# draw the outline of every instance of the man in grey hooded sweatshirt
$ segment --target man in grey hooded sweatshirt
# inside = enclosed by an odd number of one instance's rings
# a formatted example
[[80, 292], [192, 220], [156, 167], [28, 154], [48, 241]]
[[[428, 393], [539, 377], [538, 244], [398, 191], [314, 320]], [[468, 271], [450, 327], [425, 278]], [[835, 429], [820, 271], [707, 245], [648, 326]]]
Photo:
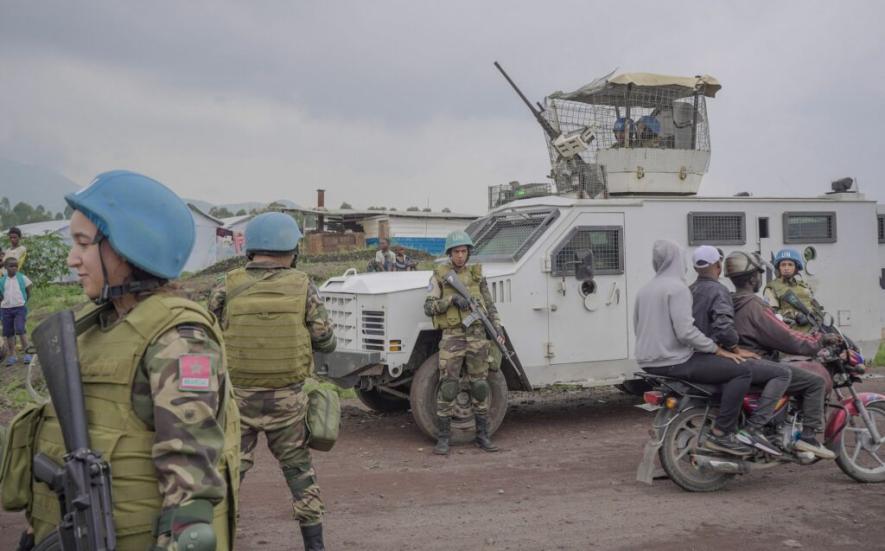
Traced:
[[640, 367], [648, 373], [676, 377], [703, 384], [719, 384], [722, 388], [719, 411], [715, 424], [703, 445], [708, 448], [737, 455], [749, 455], [753, 451], [737, 440], [735, 435], [742, 402], [751, 384], [751, 374], [742, 364], [745, 359], [720, 347], [696, 328], [692, 314], [692, 296], [686, 281], [686, 267], [683, 248], [670, 240], [657, 240], [653, 248], [653, 266], [657, 275], [636, 294], [633, 320], [636, 337], [635, 356]]

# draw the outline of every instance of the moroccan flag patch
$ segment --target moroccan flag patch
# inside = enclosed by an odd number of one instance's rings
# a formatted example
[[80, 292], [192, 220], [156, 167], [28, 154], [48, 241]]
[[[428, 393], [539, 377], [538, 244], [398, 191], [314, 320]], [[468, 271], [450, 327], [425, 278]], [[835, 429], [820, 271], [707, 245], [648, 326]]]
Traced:
[[211, 367], [211, 361], [208, 355], [187, 354], [179, 357], [179, 390], [194, 391], [200, 392], [210, 390]]

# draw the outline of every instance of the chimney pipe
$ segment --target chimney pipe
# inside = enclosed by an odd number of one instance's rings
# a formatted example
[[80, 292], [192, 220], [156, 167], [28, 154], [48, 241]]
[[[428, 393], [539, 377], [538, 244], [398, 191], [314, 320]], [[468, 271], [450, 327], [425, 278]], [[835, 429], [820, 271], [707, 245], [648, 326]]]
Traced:
[[[324, 209], [325, 207], [324, 195], [325, 191], [324, 189], [317, 189], [317, 209]], [[317, 231], [320, 233], [324, 232], [324, 215], [319, 213], [317, 223]]]

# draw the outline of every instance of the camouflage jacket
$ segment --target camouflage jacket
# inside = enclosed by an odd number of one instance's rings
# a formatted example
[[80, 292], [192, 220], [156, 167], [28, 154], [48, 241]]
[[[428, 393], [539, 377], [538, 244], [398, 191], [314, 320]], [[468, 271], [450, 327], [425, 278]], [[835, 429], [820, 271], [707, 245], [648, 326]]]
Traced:
[[[329, 317], [315, 284], [311, 282], [308, 289], [307, 298], [307, 305], [305, 309], [305, 323], [311, 335], [311, 343], [313, 350], [320, 352], [327, 353], [334, 351], [336, 344], [336, 339], [333, 331], [334, 327]], [[223, 278], [213, 290], [208, 301], [208, 309], [221, 320], [226, 302], [227, 292]], [[249, 262], [246, 266], [247, 270], [261, 270], [274, 269], [275, 266], [257, 262]]]
[[[449, 300], [443, 298], [443, 289], [444, 283], [435, 274], [431, 276], [424, 304], [424, 311], [425, 315], [432, 317], [432, 316], [445, 313], [451, 305]], [[500, 331], [501, 327], [501, 321], [493, 299], [490, 293], [487, 281], [484, 276], [480, 282], [480, 291], [487, 316], [494, 326]], [[449, 261], [448, 265], [457, 270]]]
[[[222, 366], [222, 350], [205, 329], [194, 325], [181, 325], [166, 332], [147, 348], [134, 380], [132, 390], [132, 403], [135, 414], [156, 433], [151, 453], [156, 470], [160, 492], [163, 497], [163, 508], [185, 505], [194, 500], [205, 499], [216, 505], [226, 497], [226, 484], [217, 468], [224, 445], [224, 430], [217, 420], [225, 378]], [[209, 392], [179, 390], [179, 357], [186, 354], [208, 355], [212, 369]]]

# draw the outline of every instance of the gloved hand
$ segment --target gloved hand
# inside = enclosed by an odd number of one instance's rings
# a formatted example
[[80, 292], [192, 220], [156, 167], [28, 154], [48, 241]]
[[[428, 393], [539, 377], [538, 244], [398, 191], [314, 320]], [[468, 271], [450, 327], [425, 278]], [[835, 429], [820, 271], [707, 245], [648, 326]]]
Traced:
[[470, 301], [467, 299], [460, 295], [456, 295], [452, 297], [452, 303], [459, 308], [463, 310], [468, 310], [470, 307]]
[[821, 342], [822, 346], [832, 346], [837, 345], [842, 343], [842, 339], [840, 335], [836, 333], [824, 333], [821, 337]]
[[157, 538], [154, 551], [165, 551], [172, 549], [194, 551], [215, 551], [217, 543], [215, 534], [211, 523], [213, 518], [213, 506], [209, 501], [200, 499], [192, 501], [182, 506], [168, 509], [162, 512], [157, 520], [155, 531]]
[[795, 324], [800, 326], [804, 326], [809, 324], [809, 322], [808, 317], [804, 314], [800, 312], [796, 314], [795, 319]]

